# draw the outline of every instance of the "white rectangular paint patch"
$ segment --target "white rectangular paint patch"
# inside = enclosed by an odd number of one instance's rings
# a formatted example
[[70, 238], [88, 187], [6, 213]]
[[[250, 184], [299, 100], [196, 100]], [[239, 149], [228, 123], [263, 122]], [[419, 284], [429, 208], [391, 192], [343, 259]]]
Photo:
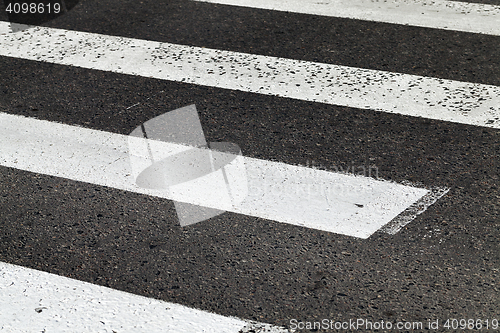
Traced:
[[343, 66], [196, 47], [42, 27], [37, 27], [14, 33], [9, 33], [9, 23], [0, 22], [0, 56], [5, 56], [153, 78], [296, 99], [350, 107], [494, 128], [500, 128], [500, 87], [495, 86]]
[[285, 1], [279, 0], [194, 0], [196, 1], [271, 10], [335, 17], [363, 20], [431, 28], [486, 34], [500, 36], [500, 6], [476, 3], [439, 0], [393, 0], [385, 1], [363, 0], [290, 0]]
[[[229, 207], [226, 203], [211, 200], [210, 191], [196, 190], [189, 196], [176, 196], [168, 191], [147, 189], [136, 186], [130, 161], [129, 136], [94, 130], [14, 115], [0, 113], [0, 165], [43, 174], [144, 194], [276, 221], [361, 238], [367, 238], [411, 206], [431, 197], [435, 200], [427, 201], [423, 209], [415, 210], [412, 218], [404, 220], [403, 226], [424, 210], [438, 198], [430, 190], [375, 179], [367, 177], [336, 173], [304, 167], [246, 157], [243, 157], [246, 174], [248, 193], [244, 200]], [[179, 145], [156, 141], [156, 145], [161, 144], [164, 150], [179, 150]], [[400, 229], [391, 229], [393, 233]]]
[[32, 269], [0, 262], [0, 331], [5, 332], [117, 332], [186, 333], [230, 333], [261, 332], [285, 333], [290, 331], [279, 327], [216, 314], [191, 308], [177, 304], [144, 297]]

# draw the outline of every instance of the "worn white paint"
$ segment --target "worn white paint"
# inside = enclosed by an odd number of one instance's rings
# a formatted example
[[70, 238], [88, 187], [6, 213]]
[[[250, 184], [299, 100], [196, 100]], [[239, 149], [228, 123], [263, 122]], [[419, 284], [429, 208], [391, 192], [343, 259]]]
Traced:
[[283, 328], [261, 323], [257, 323], [233, 317], [228, 317], [187, 307], [177, 304], [144, 297], [32, 269], [0, 262], [0, 332], [56, 332], [60, 333], [91, 332], [122, 333], [126, 332], [177, 333], [235, 333], [261, 329], [265, 332], [284, 333], [289, 331]]
[[476, 3], [440, 0], [303, 0], [194, 0], [196, 1], [280, 11], [364, 20], [449, 30], [495, 35], [500, 36], [500, 6]]
[[[229, 205], [227, 201], [213, 200], [213, 192], [196, 182], [177, 192], [137, 187], [130, 161], [134, 152], [129, 149], [130, 136], [116, 134], [19, 116], [0, 113], [0, 165], [13, 168], [160, 197], [210, 208], [223, 210], [361, 238], [367, 238], [407, 209], [429, 194], [429, 190], [380, 180], [369, 177], [338, 173], [241, 156], [244, 167], [245, 176], [232, 180], [238, 182], [245, 181], [245, 184], [232, 184], [236, 188], [248, 187], [248, 193], [243, 201]], [[156, 150], [171, 151], [181, 151], [189, 148], [177, 144], [155, 141]], [[144, 138], [131, 138], [137, 140], [152, 141]], [[224, 183], [222, 176], [219, 182]]]
[[500, 87], [412, 75], [265, 56], [111, 36], [41, 27], [36, 27], [15, 33], [8, 33], [8, 23], [2, 22], [0, 28], [4, 33], [0, 35], [0, 55], [79, 67], [222, 88], [358, 108], [495, 128], [500, 128]]
[[438, 187], [434, 188], [431, 188], [429, 192], [425, 195], [418, 201], [412, 205], [402, 213], [395, 218], [379, 230], [393, 235], [400, 231], [404, 227], [412, 221], [418, 215], [424, 212], [429, 207], [433, 204], [440, 198], [449, 192], [450, 188], [443, 188]]

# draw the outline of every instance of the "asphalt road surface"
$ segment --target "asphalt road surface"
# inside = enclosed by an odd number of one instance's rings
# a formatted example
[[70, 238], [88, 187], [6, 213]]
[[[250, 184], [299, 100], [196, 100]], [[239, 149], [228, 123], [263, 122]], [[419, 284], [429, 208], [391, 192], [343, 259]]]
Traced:
[[[365, 239], [282, 223], [268, 219], [228, 212], [189, 226], [180, 227], [173, 201], [0, 165], [0, 261], [219, 314], [307, 332], [335, 331], [329, 328], [307, 329], [307, 322], [363, 320], [391, 322], [424, 322], [424, 331], [444, 331], [446, 319], [500, 320], [500, 128], [481, 126], [231, 89], [4, 56], [0, 56], [0, 112], [128, 136], [139, 125], [168, 111], [195, 104], [208, 142], [235, 142], [246, 157], [303, 166], [313, 164], [328, 170], [346, 170], [350, 166], [376, 166], [378, 178], [399, 183], [411, 182], [420, 186], [448, 188], [448, 192], [394, 235], [378, 231]], [[46, 27], [329, 64], [465, 82], [500, 87], [500, 36], [492, 35], [181, 0], [150, 1], [82, 0], [68, 13], [44, 24]], [[439, 320], [439, 329], [426, 330], [429, 321]], [[499, 6], [498, 1], [480, 1]]]

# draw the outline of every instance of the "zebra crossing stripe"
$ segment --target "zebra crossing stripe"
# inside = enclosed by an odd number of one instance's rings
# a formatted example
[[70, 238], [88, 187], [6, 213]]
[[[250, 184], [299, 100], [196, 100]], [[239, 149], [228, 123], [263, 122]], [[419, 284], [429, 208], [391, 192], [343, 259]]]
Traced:
[[[133, 150], [139, 141], [150, 142], [156, 151], [167, 152], [181, 152], [190, 148], [181, 145], [100, 131], [8, 114], [0, 113], [0, 165], [19, 169], [168, 199], [208, 208], [217, 209], [360, 238], [367, 238], [410, 208], [413, 212], [410, 218], [405, 213], [404, 226], [446, 192], [440, 192], [437, 196], [430, 190], [376, 179], [369, 177], [338, 173], [241, 156], [238, 164], [245, 167], [237, 169], [245, 175], [232, 180], [232, 187], [241, 189], [247, 188], [248, 192], [242, 200], [232, 201], [219, 199], [214, 193], [213, 182], [199, 182], [176, 193], [167, 190], [138, 187], [131, 164], [134, 154]], [[221, 175], [213, 173], [213, 177], [219, 177], [219, 183], [226, 184]], [[402, 226], [400, 222], [396, 229], [387, 230], [394, 234]], [[129, 145], [131, 139], [135, 140], [133, 146]]]
[[0, 332], [121, 332], [182, 333], [186, 332], [199, 333], [223, 333], [258, 332], [283, 333], [292, 332], [286, 329], [267, 324], [254, 322], [233, 317], [228, 317], [187, 307], [182, 305], [136, 295], [16, 265], [0, 262]]
[[500, 87], [496, 86], [343, 66], [189, 46], [50, 28], [38, 27], [15, 33], [9, 33], [9, 23], [3, 21], [0, 25], [0, 56], [12, 57], [112, 72], [262, 94], [350, 107], [494, 128], [500, 128]]
[[362, 0], [289, 0], [285, 1], [277, 0], [196, 0], [194, 1], [281, 11], [324, 16], [328, 16], [414, 26], [486, 34], [500, 36], [500, 6], [476, 3], [471, 3], [458, 1], [428, 0], [400, 0], [384, 1]]

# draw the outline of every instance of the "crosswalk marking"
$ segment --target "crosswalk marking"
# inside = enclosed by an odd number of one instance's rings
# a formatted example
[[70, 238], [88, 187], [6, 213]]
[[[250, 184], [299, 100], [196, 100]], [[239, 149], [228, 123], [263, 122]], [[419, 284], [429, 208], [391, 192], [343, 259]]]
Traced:
[[[238, 188], [248, 187], [248, 196], [241, 202], [236, 202], [231, 206], [228, 202], [217, 197], [211, 183], [204, 181], [177, 193], [171, 191], [143, 188], [136, 185], [130, 162], [131, 154], [129, 145], [132, 138], [135, 147], [138, 141], [147, 142], [151, 140], [100, 131], [0, 113], [0, 165], [43, 174], [75, 180], [169, 199], [190, 204], [233, 212], [365, 239], [394, 219], [412, 205], [431, 196], [433, 200], [425, 206], [424, 210], [447, 191], [438, 194], [429, 190], [366, 177], [350, 175], [246, 157], [243, 158], [247, 184], [238, 184]], [[154, 140], [155, 149], [163, 152], [178, 152], [189, 147]]]
[[382, 71], [242, 53], [89, 33], [39, 27], [16, 33], [8, 33], [8, 23], [2, 22], [0, 28], [4, 33], [0, 35], [0, 55], [52, 63], [188, 83], [324, 103], [412, 116], [494, 128], [500, 128], [500, 87], [494, 86]]
[[11, 264], [0, 262], [0, 331], [5, 332], [113, 332], [120, 333], [124, 332], [215, 333], [261, 332], [284, 333], [290, 331], [279, 327], [220, 315], [187, 307], [177, 304], [144, 297], [92, 284]]
[[[36, 28], [12, 35], [8, 24], [0, 21], [0, 56], [12, 57], [209, 86], [332, 104], [500, 129], [500, 88], [494, 86], [295, 60], [124, 38], [47, 28]], [[83, 330], [113, 332], [134, 331], [169, 332], [289, 332], [282, 328], [214, 314], [142, 297], [0, 262], [0, 308], [10, 310], [0, 312], [0, 330], [6, 332], [62, 330], [64, 324], [70, 332]], [[463, 3], [455, 1], [393, 1], [394, 7], [386, 2], [366, 0], [283, 1], [205, 0], [207, 2], [392, 23], [494, 35], [500, 35], [498, 21], [500, 6]], [[112, 154], [93, 155], [103, 164], [91, 165], [75, 179], [82, 181], [81, 176], [92, 178], [98, 184], [109, 186], [108, 181], [124, 176], [123, 162], [128, 158], [126, 137], [56, 123], [56, 143], [68, 146], [56, 153], [45, 135], [38, 136], [39, 141], [23, 147], [33, 138], [24, 134], [45, 128], [37, 121], [24, 128], [11, 120], [25, 118], [0, 114], [0, 165], [34, 171], [38, 167], [37, 160], [30, 164], [34, 152], [48, 156], [51, 164], [70, 162], [74, 172], [81, 172], [82, 160], [78, 155], [74, 160], [71, 154], [99, 150], [101, 146]], [[394, 234], [448, 191], [446, 187], [434, 191], [414, 187], [406, 203], [399, 205], [401, 209], [413, 202], [412, 206], [379, 230]], [[280, 166], [281, 181], [292, 178], [306, 168], [246, 158], [267, 170]], [[66, 134], [86, 132], [93, 143], [91, 147], [68, 135], [64, 135], [66, 129]], [[303, 180], [325, 175], [323, 171], [308, 169]], [[346, 234], [365, 239], [371, 233], [348, 230]], [[369, 207], [355, 200], [343, 208], [349, 210], [358, 205]], [[140, 188], [139, 193], [169, 198], [146, 190]], [[282, 187], [275, 192], [288, 193], [290, 188]], [[60, 174], [58, 169], [53, 175], [64, 177], [69, 168]], [[398, 197], [401, 193], [390, 190], [389, 196]], [[253, 187], [258, 190], [270, 184], [263, 183]], [[396, 189], [404, 189], [408, 187], [393, 183]], [[101, 174], [102, 167], [111, 172]], [[344, 281], [338, 281], [340, 287], [345, 285]], [[382, 212], [388, 206], [380, 205]], [[94, 322], [90, 318], [104, 319]]]
[[385, 1], [363, 0], [289, 0], [285, 1], [277, 0], [194, 0], [196, 1], [280, 11], [355, 19], [432, 28], [495, 35], [500, 35], [500, 6], [455, 1], [437, 0], [432, 1], [426, 0], [401, 0]]

